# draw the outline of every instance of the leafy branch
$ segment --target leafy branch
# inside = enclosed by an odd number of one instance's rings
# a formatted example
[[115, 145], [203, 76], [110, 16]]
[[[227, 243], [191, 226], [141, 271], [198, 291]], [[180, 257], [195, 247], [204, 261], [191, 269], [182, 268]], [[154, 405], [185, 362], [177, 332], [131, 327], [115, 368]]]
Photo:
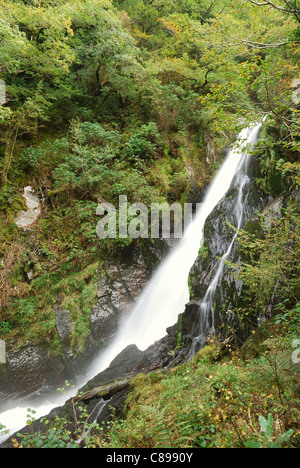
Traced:
[[261, 3], [254, 0], [249, 0], [251, 3], [257, 6], [270, 6], [275, 9], [282, 12], [287, 13], [294, 15], [298, 22], [300, 23], [300, 10], [298, 6], [297, 5], [297, 1], [294, 1], [294, 8], [291, 8], [291, 2], [287, 0], [283, 0], [287, 7], [282, 7], [279, 5], [274, 3], [274, 2], [267, 0]]

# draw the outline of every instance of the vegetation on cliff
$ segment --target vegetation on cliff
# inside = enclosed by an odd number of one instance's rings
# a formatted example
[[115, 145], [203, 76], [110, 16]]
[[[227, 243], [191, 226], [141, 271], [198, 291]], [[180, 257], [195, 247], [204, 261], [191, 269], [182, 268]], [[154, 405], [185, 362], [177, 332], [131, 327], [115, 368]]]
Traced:
[[[73, 348], [81, 350], [89, 327], [89, 318], [97, 291], [97, 266], [130, 246], [132, 239], [99, 240], [96, 235], [98, 201], [116, 203], [120, 195], [127, 195], [129, 202], [187, 201], [194, 182], [199, 193], [211, 179], [222, 158], [222, 149], [232, 143], [240, 128], [268, 114], [264, 132], [257, 148], [261, 173], [256, 182], [270, 197], [285, 194], [299, 189], [300, 68], [300, 11], [297, 1], [211, 0], [0, 0], [0, 78], [5, 82], [6, 98], [0, 105], [0, 338], [15, 347], [27, 342], [44, 342], [57, 353], [62, 352], [55, 324], [54, 305], [60, 295], [71, 312], [74, 323]], [[277, 444], [299, 446], [299, 384], [294, 362], [286, 364], [299, 324], [299, 206], [293, 204], [270, 229], [241, 233], [240, 242], [247, 259], [238, 272], [249, 293], [249, 302], [238, 313], [242, 320], [266, 310], [272, 297], [275, 324], [264, 328], [263, 352], [247, 365], [236, 357], [217, 364], [206, 354], [166, 375], [160, 374], [137, 378], [127, 405], [127, 420], [112, 423], [110, 435], [96, 440], [99, 446], [240, 446]], [[24, 206], [20, 188], [32, 185], [43, 202], [41, 217], [30, 230], [20, 230], [15, 223], [16, 216]], [[174, 405], [183, 396], [181, 413]]]
[[[266, 113], [270, 113], [269, 125], [275, 132], [263, 142], [264, 159], [262, 183], [269, 184], [283, 174], [287, 177], [298, 174], [298, 95], [291, 85], [298, 78], [299, 24], [296, 3], [294, 9], [239, 0], [209, 2], [202, 0], [139, 1], [111, 2], [107, 0], [57, 1], [19, 1], [1, 0], [1, 43], [0, 54], [1, 76], [6, 86], [6, 104], [0, 106], [1, 226], [1, 335], [8, 341], [32, 339], [32, 316], [40, 317], [35, 323], [36, 339], [55, 339], [54, 314], [45, 313], [44, 292], [76, 270], [80, 271], [127, 246], [131, 239], [99, 242], [95, 234], [97, 204], [99, 200], [115, 202], [120, 194], [128, 194], [129, 202], [186, 201], [191, 183], [191, 169], [200, 191], [210, 179], [220, 159], [220, 150], [233, 141], [240, 126]], [[15, 226], [15, 217], [23, 206], [20, 188], [30, 183], [43, 200], [43, 213], [32, 232], [22, 232]], [[29, 283], [26, 274], [30, 269], [35, 279]], [[55, 303], [55, 294], [49, 294], [48, 305]], [[49, 326], [38, 328], [41, 321]]]
[[31, 433], [30, 428], [35, 414], [28, 413], [28, 434], [19, 434], [12, 442], [16, 448], [76, 448], [84, 446], [88, 448], [149, 448], [299, 448], [300, 440], [299, 416], [300, 412], [299, 397], [299, 351], [294, 350], [291, 345], [299, 328], [299, 309], [279, 321], [267, 322], [249, 338], [239, 352], [229, 348], [225, 352], [220, 350], [220, 344], [215, 338], [191, 362], [183, 364], [168, 371], [159, 371], [147, 375], [139, 374], [131, 382], [128, 396], [121, 417], [113, 418], [108, 422], [100, 420], [96, 423], [89, 419], [89, 414], [84, 406], [74, 406], [73, 411], [77, 413], [76, 428], [71, 430], [68, 418], [58, 417], [53, 421], [44, 418], [48, 431]]

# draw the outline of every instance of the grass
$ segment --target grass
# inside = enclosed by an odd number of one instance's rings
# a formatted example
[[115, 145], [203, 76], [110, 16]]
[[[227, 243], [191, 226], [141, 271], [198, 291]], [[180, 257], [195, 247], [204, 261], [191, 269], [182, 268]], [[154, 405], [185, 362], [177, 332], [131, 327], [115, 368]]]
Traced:
[[228, 348], [226, 354], [217, 338], [210, 339], [207, 346], [196, 355], [194, 359], [172, 369], [137, 375], [131, 382], [130, 390], [122, 412], [122, 416], [101, 424], [93, 424], [90, 432], [86, 432], [87, 408], [79, 407], [75, 432], [70, 432], [68, 420], [63, 418], [55, 420], [54, 426], [49, 425], [48, 433], [21, 436], [15, 447], [33, 447], [40, 446], [56, 448], [62, 445], [66, 448], [77, 447], [76, 441], [81, 439], [84, 433], [85, 446], [92, 448], [150, 448], [300, 448], [300, 368], [299, 349], [295, 352], [294, 343], [299, 327], [300, 316], [292, 314], [294, 327], [282, 324], [283, 317], [263, 323], [239, 350]]
[[242, 359], [239, 353], [233, 352], [223, 359], [218, 361], [218, 342], [213, 342], [190, 362], [169, 371], [137, 376], [132, 383], [123, 418], [112, 423], [107, 437], [102, 436], [98, 441], [99, 447], [114, 448], [179, 448], [186, 447], [209, 448], [284, 447], [300, 447], [300, 431], [299, 364], [293, 363], [291, 359], [293, 351], [291, 341], [279, 334], [262, 341], [262, 353], [256, 358]]

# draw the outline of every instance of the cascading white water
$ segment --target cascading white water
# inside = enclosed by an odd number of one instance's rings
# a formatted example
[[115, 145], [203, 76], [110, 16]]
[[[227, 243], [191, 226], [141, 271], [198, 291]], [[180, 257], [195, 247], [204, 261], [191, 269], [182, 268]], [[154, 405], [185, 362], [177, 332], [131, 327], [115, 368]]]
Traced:
[[[211, 185], [207, 195], [194, 221], [189, 225], [181, 242], [161, 266], [143, 293], [129, 316], [121, 325], [114, 341], [94, 364], [91, 368], [89, 373], [91, 378], [106, 368], [117, 355], [129, 345], [134, 344], [141, 350], [145, 350], [152, 344], [165, 336], [167, 327], [175, 324], [180, 313], [184, 311], [186, 305], [189, 301], [188, 277], [201, 245], [204, 225], [207, 218], [228, 190], [237, 171], [245, 157], [245, 150], [238, 149], [230, 152], [226, 160]], [[252, 142], [258, 134], [258, 127], [254, 129], [245, 129], [239, 136], [243, 146]]]
[[[239, 146], [230, 152], [210, 187], [203, 204], [198, 212], [195, 220], [189, 225], [181, 242], [161, 266], [141, 296], [128, 319], [122, 324], [114, 341], [89, 370], [91, 378], [106, 368], [118, 354], [130, 344], [135, 344], [141, 350], [145, 350], [152, 344], [165, 336], [167, 328], [175, 324], [179, 315], [185, 310], [185, 306], [189, 301], [188, 276], [202, 243], [205, 221], [227, 192], [230, 187], [236, 175], [239, 188], [239, 195], [236, 206], [238, 215], [238, 230], [241, 225], [243, 213], [242, 206], [242, 199], [243, 187], [250, 180], [242, 171], [247, 159], [249, 146], [251, 147], [256, 141], [261, 128], [261, 124], [243, 130], [238, 137]], [[209, 300], [209, 295], [215, 288], [222, 271], [224, 263], [230, 252], [237, 234], [236, 233], [229, 249], [220, 263], [215, 277], [205, 299], [208, 308], [212, 306]], [[208, 317], [208, 314], [201, 314], [202, 317]]]
[[244, 219], [245, 203], [248, 193], [247, 189], [251, 181], [247, 174], [248, 170], [249, 151], [256, 141], [258, 137], [261, 128], [261, 124], [251, 129], [247, 129], [248, 135], [245, 143], [239, 151], [242, 157], [237, 171], [233, 186], [238, 192], [237, 200], [235, 206], [234, 214], [236, 219], [235, 231], [231, 242], [227, 250], [216, 266], [216, 270], [211, 281], [204, 297], [202, 301], [199, 305], [199, 335], [194, 338], [189, 355], [190, 358], [194, 356], [197, 349], [201, 349], [205, 344], [206, 340], [208, 334], [215, 335], [215, 323], [214, 302], [219, 281], [222, 276], [224, 270], [225, 262], [229, 257], [231, 253]]
[[89, 416], [88, 416], [83, 428], [83, 432], [81, 438], [76, 442], [79, 447], [90, 434], [92, 427], [93, 423], [96, 423], [102, 412], [107, 405], [109, 405], [110, 401], [110, 400], [106, 401], [102, 399], [95, 405], [95, 406], [93, 410]]
[[[166, 329], [176, 323], [179, 314], [183, 312], [189, 300], [188, 276], [201, 246], [205, 222], [207, 218], [227, 192], [235, 176], [240, 170], [247, 155], [246, 145], [252, 145], [256, 140], [262, 124], [243, 130], [239, 136], [240, 147], [230, 152], [214, 180], [195, 219], [188, 227], [183, 238], [175, 249], [162, 264], [137, 302], [130, 315], [121, 325], [113, 342], [90, 367], [87, 379], [91, 379], [96, 375], [107, 368], [115, 357], [125, 348], [129, 345], [135, 344], [140, 350], [144, 350], [166, 335]], [[10, 429], [12, 433], [24, 426], [24, 417], [18, 416], [23, 408], [17, 408], [0, 416], [0, 422]], [[45, 413], [41, 415], [41, 408], [38, 409], [38, 415], [43, 416], [57, 406], [57, 402], [47, 404]], [[220, 267], [216, 276], [222, 272], [222, 263]], [[26, 419], [26, 406], [23, 411]], [[4, 435], [2, 442], [8, 437]]]

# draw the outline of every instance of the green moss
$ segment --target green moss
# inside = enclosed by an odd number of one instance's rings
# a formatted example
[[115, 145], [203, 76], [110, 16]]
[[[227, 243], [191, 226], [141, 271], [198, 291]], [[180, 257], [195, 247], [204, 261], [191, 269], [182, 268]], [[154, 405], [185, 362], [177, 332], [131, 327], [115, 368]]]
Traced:
[[51, 350], [58, 354], [62, 354], [62, 349], [56, 329], [56, 321], [54, 309], [54, 305], [59, 297], [63, 298], [61, 306], [71, 311], [71, 315], [74, 326], [74, 331], [71, 339], [73, 348], [79, 351], [83, 350], [86, 338], [90, 332], [90, 317], [93, 307], [97, 300], [98, 277], [97, 272], [98, 264], [92, 264], [80, 272], [69, 273], [69, 275], [62, 277], [53, 273], [44, 275], [35, 279], [31, 286], [32, 290], [26, 297], [13, 299], [6, 311], [6, 319], [5, 338], [8, 343], [12, 342], [16, 348], [28, 341], [36, 343], [46, 342]]
[[203, 349], [199, 351], [195, 358], [195, 359], [198, 363], [199, 360], [207, 360], [210, 362], [214, 362], [218, 354], [218, 349], [215, 348], [215, 347], [208, 345], [203, 348]]
[[249, 220], [244, 229], [244, 230], [250, 234], [254, 235], [259, 238], [264, 238], [264, 231], [258, 218], [256, 219]]

